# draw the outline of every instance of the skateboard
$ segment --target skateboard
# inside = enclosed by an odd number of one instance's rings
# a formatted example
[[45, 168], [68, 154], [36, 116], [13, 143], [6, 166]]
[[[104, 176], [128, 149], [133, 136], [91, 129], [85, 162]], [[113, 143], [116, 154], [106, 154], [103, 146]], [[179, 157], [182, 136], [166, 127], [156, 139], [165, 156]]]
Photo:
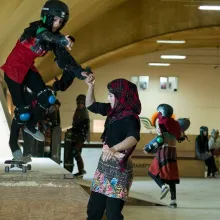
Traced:
[[83, 179], [84, 175], [88, 174], [86, 173], [87, 172], [83, 173], [80, 175], [78, 175], [78, 173], [73, 175], [74, 177], [75, 178], [79, 178]]
[[65, 134], [64, 145], [64, 168], [70, 172], [71, 174], [73, 171], [73, 165], [74, 167], [73, 160], [73, 146], [72, 148], [73, 141], [72, 134], [73, 136], [72, 131], [72, 129], [68, 129]]
[[11, 165], [9, 166], [5, 166], [5, 172], [8, 173], [9, 173], [9, 172], [12, 168], [16, 167], [22, 170], [23, 173], [25, 173], [29, 170], [31, 170], [31, 165], [26, 163], [27, 162], [12, 160], [7, 160], [3, 163], [6, 164]]
[[62, 130], [60, 126], [56, 126], [52, 131], [51, 148], [51, 159], [57, 163], [60, 164], [61, 148], [61, 140]]

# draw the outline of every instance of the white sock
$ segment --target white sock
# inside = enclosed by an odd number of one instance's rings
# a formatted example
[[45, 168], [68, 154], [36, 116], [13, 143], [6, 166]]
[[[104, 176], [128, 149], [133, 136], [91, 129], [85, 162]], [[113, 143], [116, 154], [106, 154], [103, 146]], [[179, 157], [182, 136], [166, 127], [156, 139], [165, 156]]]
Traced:
[[177, 203], [176, 202], [176, 200], [171, 200], [171, 204]]

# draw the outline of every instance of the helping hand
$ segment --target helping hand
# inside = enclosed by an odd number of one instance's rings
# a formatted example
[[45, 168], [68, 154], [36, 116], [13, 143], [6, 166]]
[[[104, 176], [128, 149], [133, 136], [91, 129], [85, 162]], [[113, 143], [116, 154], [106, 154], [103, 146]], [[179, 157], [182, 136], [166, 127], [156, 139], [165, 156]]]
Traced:
[[90, 75], [94, 73], [92, 72], [90, 67], [86, 67], [85, 71], [81, 72], [81, 75], [86, 78]]
[[85, 80], [85, 82], [86, 82], [88, 86], [93, 86], [95, 83], [95, 78], [93, 74], [91, 74], [88, 76], [87, 77]]

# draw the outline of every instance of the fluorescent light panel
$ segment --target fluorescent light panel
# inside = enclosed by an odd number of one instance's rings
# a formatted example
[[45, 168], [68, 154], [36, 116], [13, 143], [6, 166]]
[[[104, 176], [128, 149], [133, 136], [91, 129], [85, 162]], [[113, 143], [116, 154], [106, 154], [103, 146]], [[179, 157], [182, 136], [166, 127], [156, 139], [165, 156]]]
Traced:
[[202, 6], [197, 7], [201, 10], [220, 10], [220, 6], [213, 6], [205, 5], [203, 6]]
[[180, 55], [161, 55], [161, 59], [186, 59], [186, 56]]
[[174, 44], [184, 44], [185, 42], [185, 40], [157, 40], [157, 43], [161, 43]]
[[170, 66], [170, 64], [168, 63], [148, 63], [149, 66]]

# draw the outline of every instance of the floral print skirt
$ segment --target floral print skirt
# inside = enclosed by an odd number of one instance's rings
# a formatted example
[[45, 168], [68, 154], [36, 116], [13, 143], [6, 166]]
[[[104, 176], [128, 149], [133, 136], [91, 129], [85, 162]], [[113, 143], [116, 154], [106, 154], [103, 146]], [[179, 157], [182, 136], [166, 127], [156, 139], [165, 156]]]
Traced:
[[114, 157], [111, 159], [107, 161], [103, 161], [102, 158], [102, 154], [99, 160], [98, 167], [95, 173], [94, 178], [92, 182], [91, 191], [92, 191], [103, 194], [108, 197], [121, 199], [125, 201], [127, 199], [131, 185], [132, 185], [133, 175], [133, 167], [131, 159], [129, 159], [126, 163], [125, 169], [122, 173], [118, 158]]

